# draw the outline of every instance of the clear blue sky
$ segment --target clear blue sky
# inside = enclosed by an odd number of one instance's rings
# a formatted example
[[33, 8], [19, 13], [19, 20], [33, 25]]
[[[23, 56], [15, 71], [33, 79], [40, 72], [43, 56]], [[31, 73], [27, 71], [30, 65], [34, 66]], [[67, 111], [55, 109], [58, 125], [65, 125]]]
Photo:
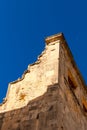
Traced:
[[44, 48], [44, 37], [49, 36], [56, 33], [63, 32], [74, 56], [76, 62], [86, 82], [87, 82], [87, 0], [0, 0], [0, 103], [2, 100], [3, 97], [4, 99], [7, 89], [9, 81], [10, 82], [15, 80], [20, 77], [21, 77], [22, 73], [27, 69], [28, 64], [32, 63], [32, 62], [36, 61], [37, 56], [39, 55]]

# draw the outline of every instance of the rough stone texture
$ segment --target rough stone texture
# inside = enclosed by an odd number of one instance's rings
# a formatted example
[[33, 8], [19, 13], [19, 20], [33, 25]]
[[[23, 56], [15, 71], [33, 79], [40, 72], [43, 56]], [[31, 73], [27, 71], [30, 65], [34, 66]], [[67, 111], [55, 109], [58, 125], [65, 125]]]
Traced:
[[9, 85], [7, 95], [5, 101], [1, 104], [0, 109], [0, 130], [86, 130], [87, 128], [87, 90], [85, 86], [85, 84], [79, 71], [73, 59], [73, 57], [68, 47], [64, 37], [63, 34], [57, 34], [46, 39], [46, 48], [44, 52], [40, 55], [37, 62], [36, 63], [29, 66], [27, 71], [24, 74], [22, 78], [14, 82]]
[[45, 50], [39, 57], [37, 62], [36, 63], [29, 66], [28, 65], [28, 69], [23, 76], [22, 79], [16, 81], [12, 83], [10, 83], [7, 94], [6, 99], [7, 101], [1, 106], [0, 110], [2, 111], [6, 111], [15, 109], [20, 108], [28, 104], [29, 101], [38, 97], [44, 94], [47, 90], [47, 86], [50, 85], [57, 83], [58, 83], [58, 66], [59, 50], [59, 41], [55, 42], [57, 43], [53, 42], [49, 45], [46, 46]]

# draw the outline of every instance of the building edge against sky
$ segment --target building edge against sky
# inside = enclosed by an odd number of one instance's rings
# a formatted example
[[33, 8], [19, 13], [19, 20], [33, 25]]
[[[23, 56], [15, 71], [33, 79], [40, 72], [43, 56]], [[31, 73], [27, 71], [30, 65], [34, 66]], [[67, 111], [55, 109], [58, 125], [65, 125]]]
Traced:
[[64, 130], [62, 129], [69, 130], [86, 130], [87, 128], [87, 89], [83, 79], [76, 65], [70, 50], [62, 33], [61, 33], [46, 38], [46, 44], [45, 49], [34, 64], [29, 65], [27, 71], [23, 74], [22, 79], [18, 79], [17, 81], [10, 83], [6, 97], [6, 99], [2, 104], [0, 107], [0, 130], [29, 130], [27, 129], [36, 130]]
[[[3, 111], [5, 107], [6, 111], [9, 110], [16, 109], [24, 106], [28, 104], [29, 101], [45, 93], [47, 89], [48, 88], [44, 87], [45, 88], [42, 93], [42, 90], [38, 90], [38, 91], [35, 90], [37, 89], [31, 91], [32, 90], [29, 90], [33, 88], [32, 81], [33, 83], [33, 79], [35, 79], [35, 84], [34, 82], [35, 85], [36, 83], [38, 87], [38, 83], [37, 82], [39, 80], [39, 84], [43, 86], [41, 83], [42, 82], [42, 83], [44, 82], [46, 85], [45, 81], [47, 82], [45, 78], [44, 81], [42, 77], [42, 81], [36, 77], [35, 76], [36, 71], [37, 70], [38, 73], [40, 71], [37, 68], [38, 65], [42, 63], [43, 64], [43, 60], [45, 62], [49, 61], [49, 63], [50, 64], [53, 64], [51, 63], [50, 62], [50, 61], [53, 62], [56, 57], [56, 62], [55, 64], [59, 64], [59, 60], [58, 62], [57, 59], [59, 59], [60, 44], [63, 44], [66, 49], [68, 54], [70, 57], [72, 63], [76, 71], [80, 78], [83, 85], [83, 86], [87, 86], [85, 84], [82, 76], [76, 65], [71, 52], [68, 46], [64, 36], [63, 33], [58, 33], [60, 34], [57, 34], [50, 36], [45, 39], [46, 46], [44, 51], [42, 53], [38, 58], [38, 59], [34, 64], [30, 64], [27, 69], [22, 76], [23, 77], [9, 84], [6, 96], [4, 100], [1, 105], [1, 110]], [[57, 50], [52, 52], [57, 52], [54, 55], [55, 58], [54, 59], [50, 59], [51, 57], [50, 55], [49, 57], [50, 51], [51, 53], [50, 46], [52, 46], [52, 44], [55, 44], [56, 48], [57, 49], [53, 48], [53, 50]], [[48, 75], [48, 78], [52, 73], [52, 77], [54, 72], [50, 70], [47, 75]], [[44, 66], [46, 65], [40, 65], [43, 66], [46, 69], [43, 72], [43, 76], [45, 72], [46, 74], [46, 71], [49, 71]], [[35, 91], [36, 91], [36, 93], [40, 93], [38, 94], [32, 95], [33, 91]], [[24, 90], [26, 88], [26, 84], [28, 85], [28, 89]], [[59, 66], [55, 66], [57, 67], [56, 69], [58, 68], [58, 70], [56, 70], [57, 72], [59, 69]], [[32, 71], [35, 69], [34, 66], [35, 68], [36, 66], [36, 70], [34, 72]], [[55, 74], [57, 78], [58, 76], [55, 71]], [[24, 87], [22, 87], [22, 84], [24, 84]], [[12, 105], [12, 109], [11, 107], [9, 104], [10, 104]], [[55, 83], [58, 82], [56, 79]], [[22, 100], [20, 99], [24, 98], [24, 100]], [[28, 91], [30, 91], [30, 92], [29, 94]], [[47, 57], [47, 59], [44, 58]], [[44, 69], [42, 67], [40, 68]], [[32, 73], [32, 74], [30, 73], [31, 71]], [[36, 79], [38, 80], [36, 82]], [[31, 97], [28, 96], [31, 95]], [[32, 87], [29, 86], [31, 85]], [[29, 78], [29, 82], [28, 80]], [[10, 106], [10, 108], [8, 107]], [[27, 83], [24, 83], [25, 82]]]

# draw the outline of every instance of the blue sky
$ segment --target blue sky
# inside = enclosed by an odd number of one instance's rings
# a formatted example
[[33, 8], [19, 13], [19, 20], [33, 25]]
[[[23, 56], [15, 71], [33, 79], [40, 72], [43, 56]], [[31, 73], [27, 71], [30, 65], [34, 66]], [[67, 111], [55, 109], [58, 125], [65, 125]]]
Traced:
[[32, 62], [36, 61], [37, 57], [41, 52], [44, 48], [45, 44], [44, 43], [44, 37], [52, 35], [61, 32], [63, 32], [70, 48], [73, 54], [75, 60], [86, 82], [87, 82], [87, 29], [87, 1], [85, 0], [54, 0], [0, 0], [0, 103], [4, 97], [5, 97], [8, 85], [8, 83], [15, 80], [20, 77], [27, 68], [28, 64], [32, 63]]

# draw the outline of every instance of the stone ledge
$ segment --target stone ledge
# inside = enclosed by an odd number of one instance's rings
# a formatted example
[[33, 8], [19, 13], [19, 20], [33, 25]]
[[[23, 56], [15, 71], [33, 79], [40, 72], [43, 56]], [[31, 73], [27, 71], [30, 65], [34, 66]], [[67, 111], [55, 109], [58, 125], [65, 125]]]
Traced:
[[60, 34], [57, 34], [50, 36], [45, 39], [45, 41], [47, 45], [52, 42], [58, 41], [59, 40], [64, 41], [65, 39], [63, 33], [58, 33]]

